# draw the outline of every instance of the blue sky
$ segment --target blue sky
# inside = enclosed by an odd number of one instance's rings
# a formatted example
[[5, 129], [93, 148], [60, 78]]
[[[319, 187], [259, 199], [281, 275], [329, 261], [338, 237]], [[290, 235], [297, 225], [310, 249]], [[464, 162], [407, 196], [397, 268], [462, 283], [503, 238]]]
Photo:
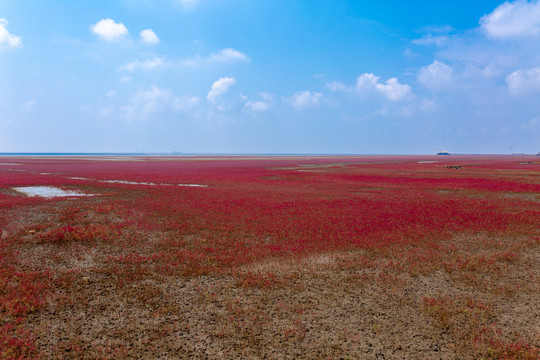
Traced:
[[540, 148], [540, 1], [493, 1], [435, 0], [431, 1], [259, 0], [87, 0], [74, 1], [0, 0], [0, 152], [110, 152], [301, 153], [426, 154], [442, 150], [458, 153], [536, 153]]

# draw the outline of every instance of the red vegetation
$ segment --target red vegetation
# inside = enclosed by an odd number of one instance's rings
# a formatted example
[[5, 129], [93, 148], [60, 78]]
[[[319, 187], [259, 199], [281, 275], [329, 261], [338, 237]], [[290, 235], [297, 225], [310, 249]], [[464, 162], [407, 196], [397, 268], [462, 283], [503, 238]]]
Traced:
[[[39, 270], [20, 260], [17, 251], [32, 246], [76, 246], [83, 247], [110, 246], [103, 264], [122, 286], [151, 273], [163, 276], [233, 275], [238, 287], [265, 289], [287, 286], [287, 278], [269, 271], [261, 273], [238, 271], [240, 267], [273, 259], [301, 259], [314, 254], [364, 250], [393, 256], [386, 266], [394, 271], [423, 275], [439, 269], [451, 274], [457, 272], [471, 281], [480, 281], [481, 274], [499, 272], [512, 263], [520, 260], [520, 249], [539, 246], [540, 196], [539, 163], [535, 157], [451, 157], [338, 157], [230, 158], [142, 158], [137, 161], [98, 161], [84, 159], [9, 158], [6, 162], [20, 165], [0, 165], [0, 306], [0, 358], [19, 358], [37, 355], [27, 319], [58, 297], [51, 282], [67, 274], [44, 262]], [[474, 313], [488, 324], [491, 320], [489, 307], [470, 299], [458, 304], [449, 299], [425, 297], [424, 308], [444, 328], [453, 327], [453, 320], [465, 313]], [[476, 342], [488, 345], [496, 358], [531, 358], [538, 355], [538, 347], [517, 341], [506, 343], [483, 330], [476, 334]], [[451, 240], [463, 234], [488, 239], [506, 237], [526, 239], [507, 248], [497, 243], [498, 251], [474, 254], [459, 252]], [[10, 189], [16, 186], [50, 185], [99, 195], [89, 198], [28, 198]], [[370, 268], [375, 260], [358, 256], [341, 263], [342, 269]], [[142, 184], [107, 183], [108, 179]], [[208, 187], [190, 187], [185, 184], [200, 184]], [[349, 279], [370, 276], [363, 274]]]

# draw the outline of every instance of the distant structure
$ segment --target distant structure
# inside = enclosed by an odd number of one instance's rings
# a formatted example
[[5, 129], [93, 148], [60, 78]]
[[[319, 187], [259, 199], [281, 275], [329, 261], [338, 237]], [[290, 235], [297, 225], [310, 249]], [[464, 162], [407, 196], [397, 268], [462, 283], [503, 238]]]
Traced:
[[540, 156], [540, 152], [538, 152], [537, 151], [536, 156]]
[[511, 156], [522, 156], [525, 154], [521, 152], [515, 152], [511, 154], [513, 155]]
[[448, 151], [440, 151], [435, 154], [439, 155], [450, 155]]

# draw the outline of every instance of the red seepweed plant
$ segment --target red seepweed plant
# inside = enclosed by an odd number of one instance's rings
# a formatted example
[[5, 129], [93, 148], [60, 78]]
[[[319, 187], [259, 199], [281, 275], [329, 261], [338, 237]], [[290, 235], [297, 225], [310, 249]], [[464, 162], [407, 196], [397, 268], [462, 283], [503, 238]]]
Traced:
[[[132, 358], [133, 339], [120, 330], [102, 335], [108, 340], [97, 345], [82, 337], [68, 346], [40, 333], [40, 342], [34, 342], [38, 314], [59, 320], [51, 311], [94, 313], [93, 292], [105, 293], [112, 299], [127, 301], [160, 316], [177, 316], [179, 311], [174, 299], [158, 300], [177, 279], [188, 281], [216, 277], [232, 280], [227, 291], [279, 294], [291, 287], [304, 292], [301, 279], [334, 276], [348, 284], [335, 288], [336, 293], [371, 287], [414, 305], [463, 348], [475, 348], [471, 354], [501, 358], [529, 358], [537, 352], [539, 338], [525, 329], [524, 341], [513, 327], [497, 339], [486, 340], [485, 328], [493, 325], [503, 304], [513, 297], [537, 294], [538, 258], [531, 257], [539, 248], [540, 198], [539, 165], [534, 158], [519, 161], [503, 157], [353, 157], [209, 158], [141, 158], [136, 161], [97, 161], [73, 158], [13, 158], [5, 163], [19, 163], [16, 169], [0, 165], [0, 210], [1, 248], [0, 269], [1, 357], [12, 358], [59, 354], [43, 347], [54, 344], [59, 348], [88, 349], [88, 357], [99, 357], [109, 346]], [[234, 327], [221, 326], [220, 340], [242, 338], [246, 347], [265, 348], [260, 338], [273, 331], [287, 341], [309, 341], [308, 311], [275, 331], [262, 306], [253, 306], [257, 338], [245, 331], [235, 333]], [[454, 285], [444, 289], [449, 293], [464, 286], [472, 293], [486, 298], [473, 301], [467, 296], [451, 301], [448, 294], [422, 294], [413, 299], [402, 290], [411, 284], [443, 274]], [[83, 198], [50, 198], [26, 197], [12, 189], [16, 186], [53, 186], [97, 195]], [[212, 308], [224, 307], [234, 317], [228, 302], [215, 296], [205, 302]], [[320, 254], [329, 254], [329, 262], [298, 266]], [[166, 337], [188, 325], [177, 319], [178, 327], [167, 328]], [[156, 339], [148, 335], [146, 346]], [[274, 268], [264, 268], [275, 262]]]

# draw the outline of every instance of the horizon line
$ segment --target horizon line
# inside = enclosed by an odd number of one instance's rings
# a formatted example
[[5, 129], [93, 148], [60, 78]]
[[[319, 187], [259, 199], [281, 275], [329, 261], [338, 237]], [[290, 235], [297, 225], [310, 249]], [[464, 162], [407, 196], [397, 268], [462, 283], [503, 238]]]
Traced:
[[443, 154], [433, 153], [424, 153], [420, 154], [400, 153], [385, 154], [369, 153], [194, 153], [186, 153], [175, 151], [170, 152], [83, 152], [0, 152], [0, 156], [449, 156], [453, 155], [462, 156], [466, 155], [471, 156], [539, 156], [540, 152], [530, 154], [521, 152], [507, 153], [447, 153]]

